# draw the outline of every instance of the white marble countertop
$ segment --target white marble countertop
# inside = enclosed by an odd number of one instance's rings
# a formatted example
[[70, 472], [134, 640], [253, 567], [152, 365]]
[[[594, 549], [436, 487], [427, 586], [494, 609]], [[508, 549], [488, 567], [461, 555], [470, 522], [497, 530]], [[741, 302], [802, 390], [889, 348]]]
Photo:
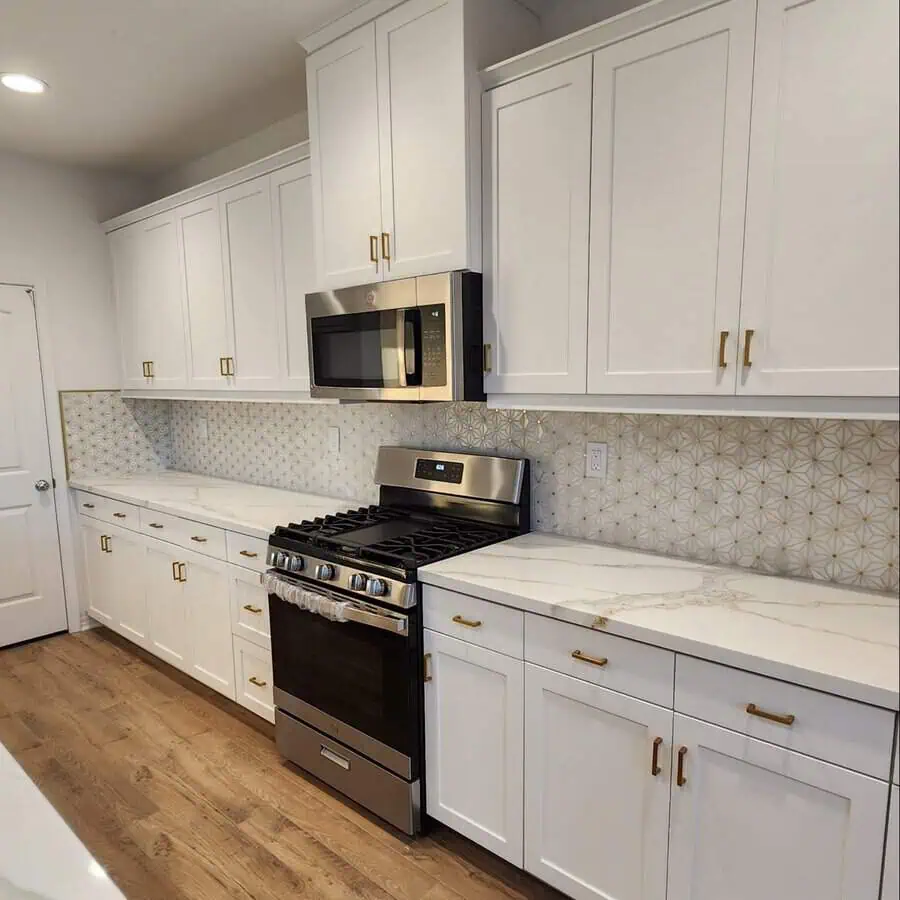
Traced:
[[70, 487], [267, 540], [275, 526], [296, 522], [368, 504], [353, 499], [332, 497], [288, 491], [189, 473], [164, 470], [155, 472], [123, 476], [80, 476], [69, 479]]
[[5, 748], [0, 743], [0, 900], [126, 900], [123, 895]]
[[498, 603], [615, 634], [895, 710], [900, 706], [900, 604], [895, 596], [687, 561], [541, 533], [532, 533], [424, 567], [418, 571], [421, 581]]

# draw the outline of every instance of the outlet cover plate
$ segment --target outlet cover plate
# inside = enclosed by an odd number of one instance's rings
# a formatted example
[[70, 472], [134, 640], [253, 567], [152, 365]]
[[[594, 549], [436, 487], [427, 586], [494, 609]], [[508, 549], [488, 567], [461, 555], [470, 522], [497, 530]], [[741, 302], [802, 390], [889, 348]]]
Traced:
[[608, 464], [608, 445], [605, 443], [596, 443], [588, 442], [586, 446], [585, 465], [585, 477], [605, 480], [607, 478]]

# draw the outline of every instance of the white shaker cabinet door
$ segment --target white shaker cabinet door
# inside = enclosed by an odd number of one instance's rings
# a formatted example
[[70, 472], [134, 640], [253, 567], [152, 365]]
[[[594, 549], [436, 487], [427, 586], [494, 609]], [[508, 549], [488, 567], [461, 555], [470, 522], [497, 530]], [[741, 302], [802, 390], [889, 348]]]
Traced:
[[227, 360], [232, 354], [230, 332], [230, 309], [225, 289], [218, 196], [212, 195], [176, 208], [176, 213], [185, 291], [188, 376], [190, 387], [205, 390], [225, 389], [229, 387]]
[[484, 122], [485, 342], [490, 345], [484, 382], [487, 393], [548, 393], [585, 394], [586, 378], [591, 128], [592, 58], [584, 56], [489, 91], [483, 99]]
[[137, 272], [138, 232], [134, 225], [120, 229], [108, 234], [116, 308], [123, 389], [140, 389], [148, 385], [144, 367], [145, 351], [137, 325], [139, 314], [136, 308], [137, 298]]
[[114, 619], [109, 625], [124, 637], [149, 650], [149, 620], [145, 577], [145, 540], [143, 536], [135, 532], [113, 526], [106, 526], [107, 564], [110, 570], [109, 576], [111, 588], [116, 598], [113, 610]]
[[884, 782], [677, 714], [675, 724], [667, 900], [878, 900], [888, 792]]
[[523, 860], [522, 812], [523, 808], [523, 661], [425, 629], [424, 645], [425, 651], [426, 810], [428, 814], [520, 868]]
[[307, 78], [317, 271], [316, 290], [323, 290], [373, 282], [381, 279], [380, 253], [381, 221], [378, 102], [376, 70], [375, 22], [355, 30], [309, 56], [307, 60]]
[[897, 900], [900, 895], [900, 807], [900, 787], [893, 785], [890, 790], [890, 804], [881, 899], [886, 900]]
[[184, 583], [180, 579], [180, 564], [184, 559], [184, 551], [160, 541], [148, 540], [144, 569], [149, 617], [149, 651], [172, 665], [190, 674], [189, 652], [190, 644]]
[[898, 70], [898, 0], [801, 0], [760, 0], [755, 62], [742, 311], [742, 358], [746, 360], [738, 391], [758, 395], [897, 396], [900, 352], [898, 321]]
[[577, 900], [665, 900], [673, 715], [671, 711], [529, 663], [525, 665], [525, 869]]
[[107, 550], [109, 527], [100, 522], [81, 516], [80, 522], [85, 564], [87, 588], [88, 614], [99, 623], [113, 628], [118, 619], [117, 596], [113, 584], [113, 565]]
[[463, 3], [458, 0], [409, 0], [376, 20], [376, 47], [378, 78], [378, 121], [380, 134], [381, 202], [382, 232], [379, 245], [385, 278], [400, 278], [472, 267], [467, 250], [467, 158], [466, 77], [463, 41]]
[[595, 394], [733, 394], [735, 389], [756, 0], [731, 0], [615, 44], [594, 54], [590, 304], [589, 311], [588, 392]]
[[276, 290], [274, 242], [269, 176], [263, 176], [219, 193], [222, 239], [225, 256], [225, 283], [233, 318], [232, 342], [234, 349], [230, 380], [238, 390], [275, 390], [279, 388], [283, 325], [281, 307]]
[[315, 269], [312, 200], [312, 183], [310, 161], [304, 160], [273, 173], [270, 177], [270, 186], [274, 231], [275, 279], [277, 303], [283, 325], [282, 372], [282, 389], [308, 392], [310, 387], [309, 354], [305, 299], [306, 294], [315, 291]]

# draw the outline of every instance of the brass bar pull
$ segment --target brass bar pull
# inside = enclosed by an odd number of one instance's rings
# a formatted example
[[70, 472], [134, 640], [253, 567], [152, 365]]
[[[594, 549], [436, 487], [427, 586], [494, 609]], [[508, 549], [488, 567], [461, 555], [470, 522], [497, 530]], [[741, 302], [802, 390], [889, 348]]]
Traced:
[[256, 552], [244, 550], [239, 551], [239, 555], [248, 558], [258, 558], [258, 553]]
[[109, 536], [101, 535], [100, 540], [100, 544], [102, 552], [111, 552], [109, 545]]
[[84, 503], [82, 504], [84, 508], [93, 509], [95, 508], [95, 504], [91, 503]]
[[391, 258], [390, 241], [390, 234], [382, 231], [381, 238], [381, 242], [382, 256], [386, 261], [390, 262]]
[[481, 620], [469, 620], [460, 615], [455, 615], [451, 618], [453, 622], [462, 626], [473, 629], [481, 627], [483, 623]]
[[676, 783], [678, 787], [682, 787], [687, 783], [687, 779], [684, 773], [684, 760], [688, 751], [686, 745], [679, 748], [677, 755], [677, 766]]
[[718, 367], [723, 370], [727, 368], [726, 352], [727, 342], [730, 332], [728, 331], [721, 331], [720, 333]]
[[114, 517], [119, 519], [123, 519], [127, 518], [127, 514], [119, 512], [116, 512], [112, 514]]
[[492, 369], [492, 346], [489, 342], [483, 345], [483, 373], [491, 373]]
[[248, 680], [250, 684], [261, 688], [266, 686], [267, 682], [259, 679], [252, 675]]
[[191, 539], [194, 542], [201, 543], [205, 543], [207, 542], [207, 538], [199, 536], [192, 536]]
[[182, 562], [178, 563], [179, 574], [178, 581], [185, 584], [187, 580], [186, 575], [186, 564]]
[[226, 374], [230, 376], [235, 376], [235, 361], [233, 357], [227, 357], [227, 370]]
[[155, 529], [162, 529], [165, 527], [161, 524], [157, 523], [150, 522], [152, 523], [148, 523], [148, 527]]
[[600, 667], [605, 667], [608, 663], [608, 659], [604, 657], [593, 657], [584, 653], [580, 649], [572, 651], [571, 656], [573, 659]]
[[796, 716], [792, 714], [778, 714], [769, 712], [759, 708], [753, 703], [749, 703], [746, 707], [746, 713], [772, 722], [790, 727], [794, 724]]
[[755, 329], [747, 329], [745, 332], [743, 359], [743, 367], [748, 368], [752, 367], [751, 354], [751, 343], [755, 333]]
[[220, 375], [227, 376], [227, 357], [219, 357], [220, 371]]
[[142, 364], [144, 378], [153, 378], [153, 361], [144, 361]]
[[370, 235], [369, 239], [370, 261], [378, 265], [378, 235]]
[[425, 683], [432, 681], [431, 666], [432, 653], [425, 653], [423, 660], [423, 680]]
[[659, 751], [663, 741], [662, 737], [656, 737], [653, 742], [652, 748], [651, 775], [655, 777], [659, 775], [661, 771], [661, 769], [658, 763], [659, 759]]
[[262, 614], [263, 610], [262, 608], [249, 604], [243, 605], [243, 609], [255, 615], [258, 615]]
[[173, 561], [172, 565], [172, 569], [173, 581], [179, 581], [178, 572], [178, 563]]

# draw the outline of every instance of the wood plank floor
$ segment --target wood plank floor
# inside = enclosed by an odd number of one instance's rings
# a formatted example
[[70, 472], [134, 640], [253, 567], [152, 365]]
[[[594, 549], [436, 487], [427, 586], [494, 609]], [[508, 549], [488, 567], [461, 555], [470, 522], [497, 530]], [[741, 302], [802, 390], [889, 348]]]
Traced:
[[558, 900], [563, 896], [443, 827], [416, 841], [392, 830], [282, 760], [274, 748], [270, 726], [103, 629], [0, 650], [0, 738], [130, 900], [269, 900], [300, 897], [327, 900]]

